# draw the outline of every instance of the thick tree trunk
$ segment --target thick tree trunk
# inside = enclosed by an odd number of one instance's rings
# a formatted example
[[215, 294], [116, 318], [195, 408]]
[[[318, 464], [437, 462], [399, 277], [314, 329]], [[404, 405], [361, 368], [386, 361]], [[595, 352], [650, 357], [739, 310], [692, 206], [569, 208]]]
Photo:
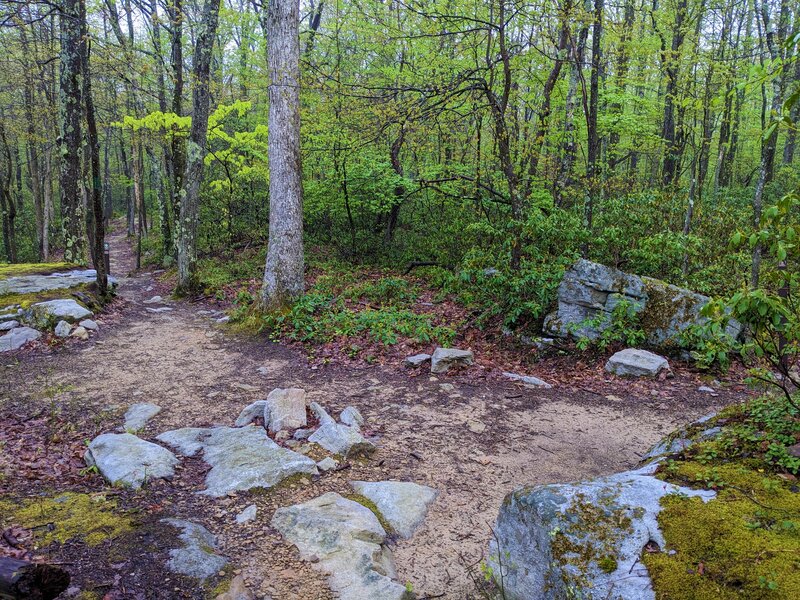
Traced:
[[269, 239], [262, 293], [262, 304], [267, 308], [285, 305], [304, 293], [303, 214], [300, 144], [299, 61], [299, 0], [269, 0], [266, 18], [266, 27], [269, 76], [269, 133], [268, 146], [270, 177], [269, 187], [270, 201]]
[[193, 102], [192, 124], [186, 147], [187, 157], [180, 196], [180, 219], [176, 225], [178, 264], [178, 293], [191, 293], [197, 285], [195, 275], [197, 252], [196, 241], [200, 188], [202, 182], [204, 160], [206, 153], [207, 128], [210, 109], [210, 94], [209, 85], [210, 69], [218, 20], [220, 0], [205, 0], [194, 53], [192, 98]]
[[62, 229], [65, 247], [64, 259], [69, 262], [83, 263], [85, 259], [84, 215], [80, 188], [82, 179], [80, 154], [82, 138], [81, 126], [82, 114], [82, 104], [80, 78], [81, 74], [81, 37], [80, 0], [63, 0], [60, 27], [61, 48], [60, 57], [60, 146], [59, 151], [60, 161], [59, 176], [61, 199]]
[[15, 600], [53, 600], [69, 586], [71, 576], [61, 568], [45, 564], [35, 563], [0, 556], [0, 598]]

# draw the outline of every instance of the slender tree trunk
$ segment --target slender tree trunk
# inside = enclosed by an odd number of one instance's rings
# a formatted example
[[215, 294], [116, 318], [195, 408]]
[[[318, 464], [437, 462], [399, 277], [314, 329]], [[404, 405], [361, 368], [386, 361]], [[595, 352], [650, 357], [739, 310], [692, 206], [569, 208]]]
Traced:
[[59, 153], [60, 159], [59, 178], [61, 198], [62, 230], [65, 245], [64, 259], [69, 262], [83, 263], [85, 259], [84, 217], [82, 208], [81, 183], [82, 102], [80, 81], [81, 73], [81, 33], [80, 0], [63, 0], [60, 27], [61, 48], [60, 57], [60, 144]]
[[195, 270], [197, 257], [196, 235], [199, 205], [200, 188], [203, 176], [203, 167], [206, 150], [207, 129], [210, 107], [209, 77], [218, 20], [220, 0], [205, 0], [194, 53], [192, 98], [193, 102], [192, 124], [187, 144], [187, 158], [180, 196], [180, 219], [176, 226], [178, 249], [178, 293], [191, 293], [197, 285]]
[[90, 64], [90, 48], [87, 41], [88, 35], [86, 20], [86, 10], [84, 0], [79, 0], [83, 33], [82, 54], [82, 76], [87, 128], [87, 142], [90, 159], [90, 169], [91, 183], [89, 191], [89, 209], [93, 231], [90, 237], [93, 245], [91, 253], [94, 267], [96, 271], [96, 281], [98, 294], [102, 299], [108, 295], [108, 284], [104, 258], [105, 226], [102, 196], [102, 187], [100, 171], [100, 151], [92, 87]]
[[262, 305], [267, 308], [283, 306], [302, 295], [304, 290], [303, 211], [300, 146], [299, 59], [299, 0], [270, 0], [265, 18], [270, 83], [269, 92], [269, 133], [268, 146], [270, 177], [269, 187], [270, 199], [269, 239], [262, 293]]
[[668, 53], [662, 39], [662, 62], [665, 67], [665, 76], [666, 80], [664, 114], [662, 129], [662, 136], [665, 146], [665, 151], [662, 172], [662, 183], [666, 186], [672, 186], [675, 182], [678, 175], [678, 155], [680, 151], [680, 146], [677, 139], [675, 115], [681, 50], [686, 32], [685, 22], [687, 15], [687, 0], [679, 0], [676, 7], [673, 35], [669, 52]]

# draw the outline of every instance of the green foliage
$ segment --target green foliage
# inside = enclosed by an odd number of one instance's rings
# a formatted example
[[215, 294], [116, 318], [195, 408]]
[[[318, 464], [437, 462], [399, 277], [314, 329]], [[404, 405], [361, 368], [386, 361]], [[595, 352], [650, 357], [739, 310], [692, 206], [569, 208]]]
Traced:
[[601, 313], [592, 319], [588, 319], [579, 324], [572, 324], [568, 326], [572, 332], [578, 334], [582, 331], [588, 329], [596, 330], [602, 329], [600, 335], [595, 338], [583, 336], [578, 337], [577, 346], [580, 350], [585, 350], [591, 347], [595, 347], [602, 351], [616, 345], [633, 346], [639, 346], [646, 338], [646, 334], [642, 328], [638, 310], [636, 305], [626, 300], [620, 300], [614, 307], [610, 314]]

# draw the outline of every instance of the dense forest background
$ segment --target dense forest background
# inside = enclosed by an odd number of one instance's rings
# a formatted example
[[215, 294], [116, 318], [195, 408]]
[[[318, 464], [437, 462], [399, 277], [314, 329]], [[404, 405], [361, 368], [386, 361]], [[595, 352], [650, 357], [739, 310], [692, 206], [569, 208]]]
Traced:
[[[510, 323], [541, 320], [565, 266], [580, 256], [719, 296], [758, 282], [759, 271], [781, 261], [761, 263], [760, 245], [727, 246], [737, 230], [748, 235], [760, 227], [762, 212], [798, 186], [797, 101], [800, 72], [796, 43], [800, 25], [800, 6], [787, 0], [595, 0], [533, 1], [312, 1], [300, 5], [301, 138], [305, 237], [309, 257], [396, 267], [434, 264], [430, 277], [473, 284], [472, 297]], [[125, 214], [128, 233], [138, 238], [142, 261], [172, 266], [180, 240], [182, 176], [194, 156], [190, 139], [203, 53], [207, 51], [209, 112], [196, 221], [196, 250], [201, 280], [206, 266], [235, 257], [238, 265], [263, 264], [269, 222], [267, 8], [254, 1], [126, 0], [43, 2], [8, 0], [0, 11], [0, 183], [4, 258], [9, 262], [88, 261], [93, 246], [85, 241], [95, 187], [106, 219]], [[66, 119], [85, 119], [94, 112], [98, 173], [93, 180], [91, 124], [81, 130], [81, 161], [65, 174]], [[80, 88], [94, 105], [69, 112], [69, 92]], [[72, 88], [68, 85], [69, 43], [81, 45]], [[218, 10], [218, 22], [209, 27], [209, 12]]]

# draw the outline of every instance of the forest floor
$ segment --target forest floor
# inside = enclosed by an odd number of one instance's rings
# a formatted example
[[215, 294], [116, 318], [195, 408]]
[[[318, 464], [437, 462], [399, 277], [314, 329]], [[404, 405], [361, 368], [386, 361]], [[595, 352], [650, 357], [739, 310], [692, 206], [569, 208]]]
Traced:
[[[411, 539], [391, 541], [401, 583], [410, 583], [419, 598], [459, 599], [480, 597], [475, 584], [499, 506], [507, 493], [523, 485], [577, 480], [633, 467], [651, 445], [676, 427], [749, 395], [740, 381], [721, 381], [714, 396], [696, 389], [705, 382], [691, 369], [678, 367], [674, 379], [630, 382], [603, 375], [602, 364], [559, 364], [566, 376], [551, 389], [530, 389], [482, 375], [480, 354], [476, 367], [448, 377], [406, 371], [398, 364], [317, 365], [301, 350], [256, 337], [233, 334], [210, 318], [205, 302], [166, 301], [171, 311], [152, 314], [143, 302], [158, 293], [168, 299], [169, 289], [150, 271], [134, 272], [132, 249], [122, 232], [111, 235], [112, 271], [119, 279], [119, 297], [106, 313], [97, 317], [101, 331], [87, 342], [67, 341], [0, 358], [0, 500], [23, 501], [71, 491], [107, 494], [136, 521], [135, 532], [91, 546], [78, 539], [46, 546], [21, 534], [17, 551], [66, 565], [84, 598], [206, 598], [214, 584], [204, 588], [168, 573], [163, 565], [169, 548], [160, 519], [172, 516], [201, 522], [218, 537], [221, 552], [230, 558], [232, 572], [241, 572], [254, 593], [279, 600], [330, 599], [324, 576], [302, 561], [269, 524], [275, 508], [305, 501], [330, 491], [350, 494], [349, 480], [408, 480], [428, 485], [440, 491], [424, 523]], [[100, 476], [84, 470], [82, 458], [86, 440], [119, 427], [129, 404], [152, 401], [163, 409], [139, 435], [147, 440], [170, 428], [232, 424], [243, 407], [277, 387], [303, 387], [311, 398], [335, 413], [353, 404], [367, 419], [367, 430], [381, 439], [375, 455], [307, 483], [283, 486], [265, 493], [243, 492], [218, 500], [194, 493], [202, 488], [203, 462], [189, 458], [172, 482], [157, 481], [138, 491], [110, 489]], [[241, 526], [233, 518], [252, 502], [258, 506], [258, 518]]]

